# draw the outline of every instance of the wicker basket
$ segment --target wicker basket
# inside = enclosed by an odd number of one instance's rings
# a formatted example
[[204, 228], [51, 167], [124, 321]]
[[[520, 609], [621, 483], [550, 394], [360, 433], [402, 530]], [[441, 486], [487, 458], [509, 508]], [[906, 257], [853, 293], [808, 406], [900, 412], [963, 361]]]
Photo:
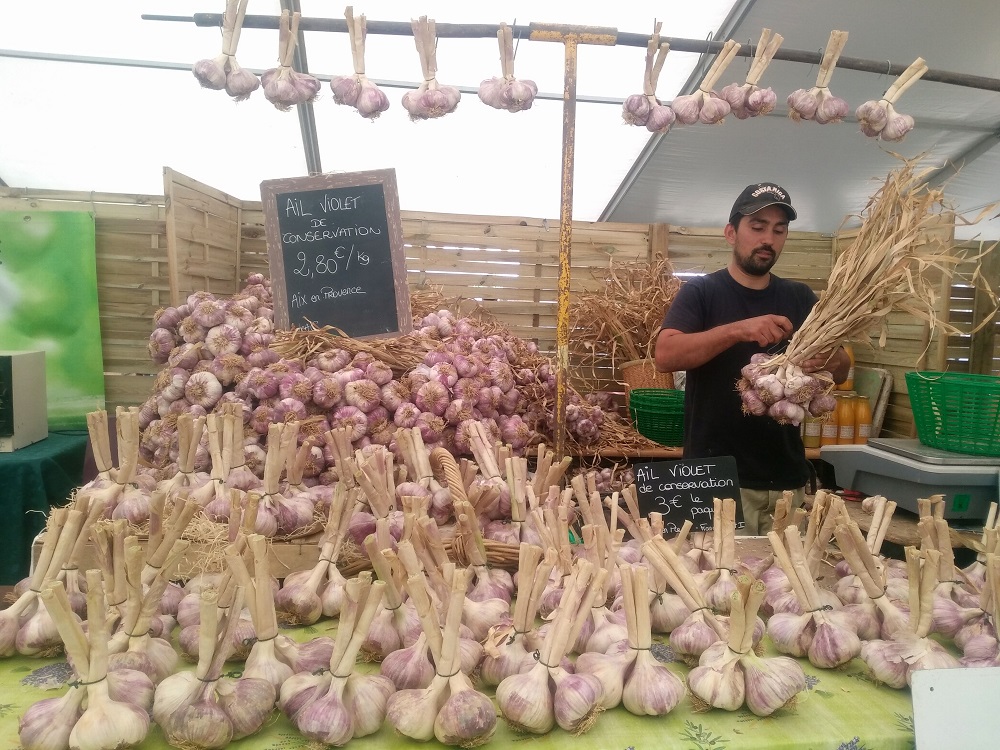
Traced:
[[652, 359], [627, 361], [621, 365], [622, 379], [625, 385], [626, 407], [629, 406], [631, 389], [643, 389], [650, 388], [673, 389], [674, 385], [673, 375], [669, 372], [658, 372]]

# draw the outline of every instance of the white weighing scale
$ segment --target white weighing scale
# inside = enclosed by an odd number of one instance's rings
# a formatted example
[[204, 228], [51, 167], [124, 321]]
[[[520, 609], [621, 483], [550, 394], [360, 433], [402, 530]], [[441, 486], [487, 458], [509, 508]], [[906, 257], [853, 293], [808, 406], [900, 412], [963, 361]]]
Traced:
[[997, 502], [1000, 497], [1000, 458], [959, 453], [929, 447], [914, 439], [892, 438], [871, 438], [865, 445], [829, 445], [820, 447], [820, 458], [833, 466], [837, 484], [841, 487], [858, 491], [866, 495], [881, 495], [896, 502], [897, 506], [918, 513], [917, 499], [937, 494], [945, 496], [945, 519], [962, 519], [985, 520], [991, 502]]

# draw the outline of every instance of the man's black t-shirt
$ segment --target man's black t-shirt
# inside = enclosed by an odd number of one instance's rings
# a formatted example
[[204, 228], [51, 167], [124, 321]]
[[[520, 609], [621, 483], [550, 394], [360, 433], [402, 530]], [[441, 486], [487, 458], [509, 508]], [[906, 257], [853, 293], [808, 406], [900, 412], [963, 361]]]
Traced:
[[[772, 418], [744, 415], [736, 386], [742, 367], [749, 363], [751, 355], [768, 350], [752, 342], [744, 342], [731, 347], [700, 367], [688, 371], [686, 377], [684, 458], [703, 458], [730, 454], [736, 458], [741, 486], [750, 489], [784, 490], [804, 486], [810, 473], [798, 427], [778, 424]], [[681, 287], [664, 320], [663, 327], [687, 333], [701, 332], [725, 324], [767, 314], [785, 315], [796, 330], [800, 327], [817, 300], [815, 293], [805, 284], [782, 279], [772, 274], [767, 288], [760, 290], [746, 288], [733, 279], [726, 268], [713, 273], [692, 279]]]

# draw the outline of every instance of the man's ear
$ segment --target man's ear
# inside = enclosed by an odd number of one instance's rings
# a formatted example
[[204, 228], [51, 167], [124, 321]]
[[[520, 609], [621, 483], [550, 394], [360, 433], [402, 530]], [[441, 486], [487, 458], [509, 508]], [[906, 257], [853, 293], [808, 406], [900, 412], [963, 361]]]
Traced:
[[730, 246], [735, 246], [736, 238], [736, 229], [732, 223], [728, 223], [724, 229], [724, 234], [725, 238]]

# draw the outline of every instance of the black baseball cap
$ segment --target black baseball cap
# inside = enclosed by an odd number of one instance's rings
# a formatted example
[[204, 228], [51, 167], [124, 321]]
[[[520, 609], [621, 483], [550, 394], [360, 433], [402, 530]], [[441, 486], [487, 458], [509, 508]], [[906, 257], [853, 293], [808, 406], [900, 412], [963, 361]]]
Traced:
[[741, 193], [733, 205], [729, 219], [730, 224], [734, 221], [738, 215], [746, 216], [754, 213], [767, 206], [778, 205], [784, 209], [790, 221], [797, 219], [797, 212], [792, 206], [788, 192], [783, 188], [773, 183], [765, 182], [748, 185]]

